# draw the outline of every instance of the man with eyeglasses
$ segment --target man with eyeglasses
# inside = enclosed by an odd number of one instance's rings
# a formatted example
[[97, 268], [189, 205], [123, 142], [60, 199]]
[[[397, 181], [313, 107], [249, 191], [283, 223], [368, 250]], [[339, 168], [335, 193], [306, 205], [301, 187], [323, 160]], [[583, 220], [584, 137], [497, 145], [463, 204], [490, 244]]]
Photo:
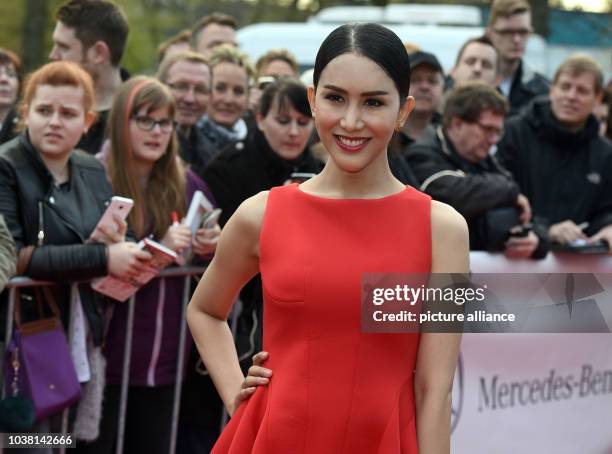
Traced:
[[550, 99], [539, 99], [533, 102], [524, 114], [510, 119], [506, 125], [507, 133], [499, 143], [497, 156], [501, 163], [511, 172], [523, 191], [532, 202], [534, 215], [545, 224], [551, 241], [559, 244], [561, 248], [603, 250], [612, 243], [612, 143], [599, 135], [598, 121], [591, 112], [603, 93], [603, 73], [599, 64], [590, 57], [578, 54], [568, 57], [556, 71], [550, 91]]
[[531, 18], [531, 8], [527, 0], [494, 0], [491, 7], [491, 12], [486, 34], [490, 38], [498, 52], [500, 60], [499, 65], [501, 79], [499, 89], [509, 101], [510, 107], [509, 116], [519, 113], [535, 96], [548, 94], [549, 82], [545, 77], [527, 67], [522, 59], [526, 48], [528, 37], [532, 33]]
[[209, 162], [216, 150], [215, 146], [205, 135], [200, 133], [196, 125], [199, 119], [205, 115], [209, 99], [211, 79], [211, 71], [205, 58], [200, 54], [188, 51], [169, 56], [164, 60], [159, 69], [157, 76], [160, 81], [169, 87], [175, 101], [175, 120], [180, 149], [180, 154], [183, 159], [198, 175], [202, 175], [204, 168]]
[[470, 249], [475, 250], [503, 250], [510, 258], [543, 257], [546, 253], [545, 243], [539, 241], [540, 229], [531, 224], [531, 210], [529, 201], [521, 192], [517, 183], [488, 151], [502, 138], [504, 119], [508, 109], [507, 101], [495, 88], [481, 82], [467, 82], [449, 92], [445, 105], [441, 126], [427, 130], [424, 136], [410, 147], [406, 157], [420, 184], [420, 190], [430, 195], [435, 199], [451, 205], [466, 218], [470, 232]]

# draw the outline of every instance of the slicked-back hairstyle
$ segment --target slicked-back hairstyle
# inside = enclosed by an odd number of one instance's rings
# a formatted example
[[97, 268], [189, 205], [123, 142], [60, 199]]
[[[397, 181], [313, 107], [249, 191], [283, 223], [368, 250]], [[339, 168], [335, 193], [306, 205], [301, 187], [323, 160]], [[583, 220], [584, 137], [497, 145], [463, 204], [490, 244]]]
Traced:
[[117, 5], [107, 0], [71, 0], [61, 5], [56, 14], [56, 19], [66, 26], [75, 30], [76, 37], [82, 43], [84, 51], [88, 49], [98, 41], [103, 41], [109, 47], [111, 63], [114, 67], [118, 67], [124, 54], [129, 28], [125, 15]]
[[172, 55], [165, 59], [164, 59], [157, 72], [156, 77], [159, 80], [163, 83], [167, 82], [169, 70], [174, 64], [180, 61], [186, 61], [206, 65], [207, 67], [209, 66], [208, 62], [206, 58], [200, 54], [192, 51], [185, 51]]
[[70, 86], [83, 89], [83, 107], [85, 112], [93, 111], [94, 105], [94, 85], [91, 76], [77, 64], [71, 62], [61, 61], [47, 63], [29, 75], [25, 80], [20, 111], [21, 109], [22, 119], [25, 115], [25, 110], [31, 103], [36, 93], [37, 88], [41, 85], [58, 86]]
[[446, 99], [443, 111], [443, 126], [447, 129], [450, 125], [453, 118], [459, 118], [464, 121], [469, 123], [473, 123], [477, 122], [484, 111], [490, 111], [498, 115], [505, 116], [508, 112], [508, 101], [493, 87], [480, 81], [474, 81], [462, 85], [451, 90]]
[[528, 0], [493, 0], [490, 13], [488, 25], [491, 26], [496, 22], [498, 18], [507, 18], [517, 14], [525, 13], [526, 12], [531, 13], [531, 7]]
[[178, 144], [174, 133], [165, 152], [153, 165], [145, 190], [138, 179], [134, 170], [134, 153], [130, 133], [130, 120], [144, 108], [147, 114], [161, 108], [168, 107], [170, 119], [174, 117], [174, 101], [171, 93], [160, 81], [149, 77], [139, 76], [131, 79], [121, 85], [114, 98], [107, 125], [107, 133], [110, 143], [110, 154], [108, 162], [108, 171], [114, 194], [134, 199], [134, 208], [128, 216], [128, 222], [139, 237], [145, 236], [149, 227], [157, 240], [161, 239], [169, 226], [173, 210], [181, 217], [185, 214], [185, 176], [184, 169], [178, 158]]
[[255, 69], [256, 77], [261, 76], [264, 69], [271, 63], [275, 61], [282, 61], [288, 64], [292, 69], [295, 75], [299, 75], [299, 66], [294, 55], [289, 51], [285, 49], [273, 49], [260, 56], [255, 65]]
[[497, 57], [498, 62], [499, 64], [499, 57], [498, 52], [493, 43], [488, 36], [484, 35], [478, 37], [469, 39], [464, 43], [458, 52], [455, 63], [456, 66], [460, 61], [462, 56], [465, 50], [470, 44], [474, 43], [478, 43], [489, 46], [493, 48]]
[[222, 44], [215, 47], [207, 58], [212, 73], [212, 71], [215, 66], [221, 63], [231, 63], [236, 65], [245, 69], [247, 74], [247, 79], [253, 78], [254, 70], [248, 56], [232, 45], [228, 44]]
[[157, 55], [157, 60], [158, 64], [163, 61], [166, 53], [169, 48], [174, 45], [183, 43], [191, 45], [191, 32], [189, 29], [185, 29], [176, 34], [164, 41], [158, 46]]
[[307, 88], [299, 80], [289, 77], [281, 77], [268, 85], [262, 93], [259, 105], [259, 112], [263, 117], [267, 116], [275, 100], [277, 101], [280, 112], [284, 112], [289, 108], [288, 104], [301, 114], [310, 118], [312, 115], [307, 96]]
[[191, 29], [191, 43], [193, 47], [196, 47], [199, 36], [206, 27], [211, 24], [216, 24], [222, 26], [232, 27], [235, 31], [237, 28], [237, 23], [236, 19], [232, 16], [224, 13], [215, 12], [201, 18]]
[[408, 55], [402, 42], [396, 34], [382, 25], [371, 23], [352, 23], [340, 26], [330, 33], [323, 42], [316, 56], [313, 77], [313, 83], [316, 90], [322, 72], [330, 61], [341, 55], [351, 53], [366, 57], [378, 65], [393, 81], [399, 93], [400, 105], [403, 105], [407, 98], [410, 86], [410, 63]]
[[0, 65], [5, 65], [12, 64], [14, 68], [18, 75], [18, 78], [21, 79], [22, 62], [19, 56], [15, 53], [7, 49], [0, 47]]
[[562, 72], [568, 73], [572, 76], [577, 76], [584, 73], [588, 73], [594, 75], [595, 85], [595, 92], [598, 93], [603, 89], [603, 72], [601, 67], [598, 62], [588, 55], [582, 54], [575, 54], [570, 56], [560, 64], [556, 71], [553, 80], [553, 85], [556, 84]]

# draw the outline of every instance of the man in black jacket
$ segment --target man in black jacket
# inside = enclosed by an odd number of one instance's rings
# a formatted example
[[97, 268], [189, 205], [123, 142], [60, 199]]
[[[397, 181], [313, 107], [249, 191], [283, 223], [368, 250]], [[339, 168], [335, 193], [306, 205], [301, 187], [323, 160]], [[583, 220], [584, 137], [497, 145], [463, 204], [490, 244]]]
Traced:
[[[475, 250], [494, 250], [505, 249], [506, 254], [511, 257], [541, 256], [546, 251], [534, 232], [521, 229], [519, 224], [526, 224], [532, 216], [529, 203], [510, 174], [500, 166], [490, 152], [491, 147], [496, 144], [503, 132], [503, 121], [508, 108], [506, 100], [492, 87], [481, 82], [470, 82], [454, 89], [448, 96], [443, 114], [443, 125], [432, 130], [410, 147], [407, 159], [420, 183], [420, 189], [440, 201], [450, 204], [467, 219], [470, 230], [470, 249]], [[523, 237], [510, 235], [511, 228], [514, 232], [520, 230], [527, 234]]]
[[532, 70], [525, 64], [523, 57], [529, 36], [532, 32], [531, 19], [531, 7], [528, 0], [494, 0], [491, 6], [491, 12], [486, 33], [493, 43], [498, 52], [500, 60], [499, 68], [501, 79], [499, 86], [500, 91], [507, 97], [510, 105], [509, 116], [517, 114], [535, 97], [547, 94], [549, 87], [549, 82], [544, 76]]
[[78, 64], [91, 75], [95, 85], [96, 106], [97, 116], [96, 121], [83, 136], [77, 147], [91, 154], [96, 154], [101, 150], [104, 139], [107, 118], [116, 92], [123, 81], [129, 78], [128, 73], [120, 67], [127, 40], [129, 28], [125, 15], [119, 7], [109, 0], [68, 0], [58, 10], [56, 16], [57, 22], [52, 36], [53, 44], [49, 59], [53, 61], [70, 61]]
[[561, 244], [576, 242], [605, 240], [612, 244], [612, 144], [598, 135], [598, 123], [591, 112], [603, 90], [603, 75], [598, 63], [589, 57], [577, 55], [566, 59], [556, 72], [550, 92], [550, 99], [536, 100], [522, 116], [511, 119], [506, 126], [507, 133], [499, 145], [498, 155], [500, 160], [513, 174], [521, 189], [531, 201], [534, 213], [546, 222], [551, 240]]

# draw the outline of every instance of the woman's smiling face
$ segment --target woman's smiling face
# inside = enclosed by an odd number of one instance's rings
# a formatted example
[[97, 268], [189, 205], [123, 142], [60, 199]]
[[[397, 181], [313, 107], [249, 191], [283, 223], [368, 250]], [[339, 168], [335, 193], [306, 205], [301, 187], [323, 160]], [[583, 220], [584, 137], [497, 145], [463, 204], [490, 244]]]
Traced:
[[[377, 159], [386, 159], [386, 148], [397, 124], [404, 122], [414, 103], [411, 99], [400, 108], [400, 97], [394, 82], [380, 66], [368, 58], [354, 53], [340, 55], [329, 62], [321, 73], [316, 91], [311, 88], [308, 92], [312, 110], [315, 115], [315, 122], [320, 139], [338, 168], [349, 173], [357, 173]], [[350, 68], [350, 74], [347, 78], [347, 68]]]
[[229, 129], [242, 117], [246, 110], [248, 97], [248, 75], [246, 69], [233, 63], [225, 62], [221, 62], [212, 69], [212, 90], [210, 96], [210, 101], [207, 112], [210, 119], [219, 124]]

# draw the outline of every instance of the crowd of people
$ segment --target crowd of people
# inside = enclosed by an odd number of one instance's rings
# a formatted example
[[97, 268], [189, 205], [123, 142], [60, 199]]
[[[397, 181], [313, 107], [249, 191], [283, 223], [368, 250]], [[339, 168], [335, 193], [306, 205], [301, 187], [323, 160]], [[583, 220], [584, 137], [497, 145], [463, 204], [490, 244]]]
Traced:
[[[342, 128], [358, 132], [386, 101], [374, 98], [356, 99], [333, 85], [334, 91], [319, 100], [322, 73], [328, 79], [341, 69], [334, 54], [323, 65], [300, 79], [300, 66], [288, 50], [272, 49], [253, 63], [238, 47], [235, 18], [214, 12], [159, 45], [156, 76], [130, 75], [121, 66], [129, 31], [128, 18], [111, 0], [69, 0], [57, 10], [50, 61], [26, 76], [18, 54], [0, 47], [0, 290], [15, 274], [55, 283], [43, 296], [29, 287], [19, 291], [21, 319], [36, 318], [38, 298], [58, 301], [62, 323], [68, 332], [74, 297], [81, 314], [82, 345], [72, 354], [83, 397], [70, 411], [71, 430], [77, 437], [77, 452], [111, 453], [116, 445], [127, 307], [93, 290], [89, 280], [108, 275], [127, 278], [140, 274], [152, 256], [137, 246], [139, 240], [150, 237], [180, 255], [191, 249], [193, 264], [206, 265], [213, 259], [213, 276], [224, 274], [222, 263], [237, 273], [240, 267], [227, 257], [233, 246], [226, 242], [216, 258], [217, 244], [227, 223], [236, 248], [242, 247], [237, 218], [248, 224], [258, 207], [242, 203], [271, 188], [303, 182], [315, 194], [344, 162], [330, 151], [333, 135], [350, 152], [358, 139], [341, 139], [323, 120], [331, 115], [325, 103], [363, 102], [362, 118], [343, 118]], [[528, 0], [494, 0], [486, 34], [464, 42], [448, 75], [434, 54], [404, 42], [409, 60], [403, 82], [394, 63], [370, 57], [367, 64], [356, 57], [363, 49], [350, 48], [346, 63], [362, 69], [375, 62], [400, 96], [402, 118], [391, 120], [391, 138], [384, 157], [396, 181], [456, 209], [468, 223], [470, 250], [499, 251], [514, 259], [542, 259], [550, 250], [598, 246], [605, 251], [612, 242], [612, 91], [598, 62], [585, 55], [572, 55], [560, 65], [551, 81], [528, 67], [522, 58], [532, 27]], [[136, 293], [124, 452], [168, 453], [184, 291], [183, 278], [155, 278]], [[235, 408], [230, 389], [221, 387], [222, 401], [207, 367], [216, 360], [204, 364], [189, 335], [178, 427], [177, 453], [209, 453], [219, 436], [224, 406], [232, 413]], [[266, 283], [248, 270], [241, 277], [217, 284], [222, 292], [240, 283], [241, 311], [233, 328], [238, 364], [245, 375], [262, 346], [263, 305]], [[217, 225], [200, 228], [195, 234], [181, 221], [198, 189], [222, 212]], [[134, 207], [125, 221], [116, 217], [112, 229], [97, 226], [112, 195], [133, 199]], [[61, 415], [35, 422], [33, 432], [60, 432]], [[268, 379], [257, 367], [248, 387], [244, 399]], [[289, 217], [296, 212], [277, 192], [275, 209], [285, 208]], [[208, 336], [193, 334], [199, 347], [214, 344]], [[291, 247], [274, 249], [277, 254], [291, 254]], [[2, 292], [2, 304], [7, 308], [8, 291]], [[261, 246], [271, 252], [271, 239]], [[355, 73], [346, 65], [346, 77]], [[71, 282], [80, 282], [71, 294]], [[277, 226], [277, 239], [285, 235]], [[219, 342], [219, 352], [229, 347]]]

